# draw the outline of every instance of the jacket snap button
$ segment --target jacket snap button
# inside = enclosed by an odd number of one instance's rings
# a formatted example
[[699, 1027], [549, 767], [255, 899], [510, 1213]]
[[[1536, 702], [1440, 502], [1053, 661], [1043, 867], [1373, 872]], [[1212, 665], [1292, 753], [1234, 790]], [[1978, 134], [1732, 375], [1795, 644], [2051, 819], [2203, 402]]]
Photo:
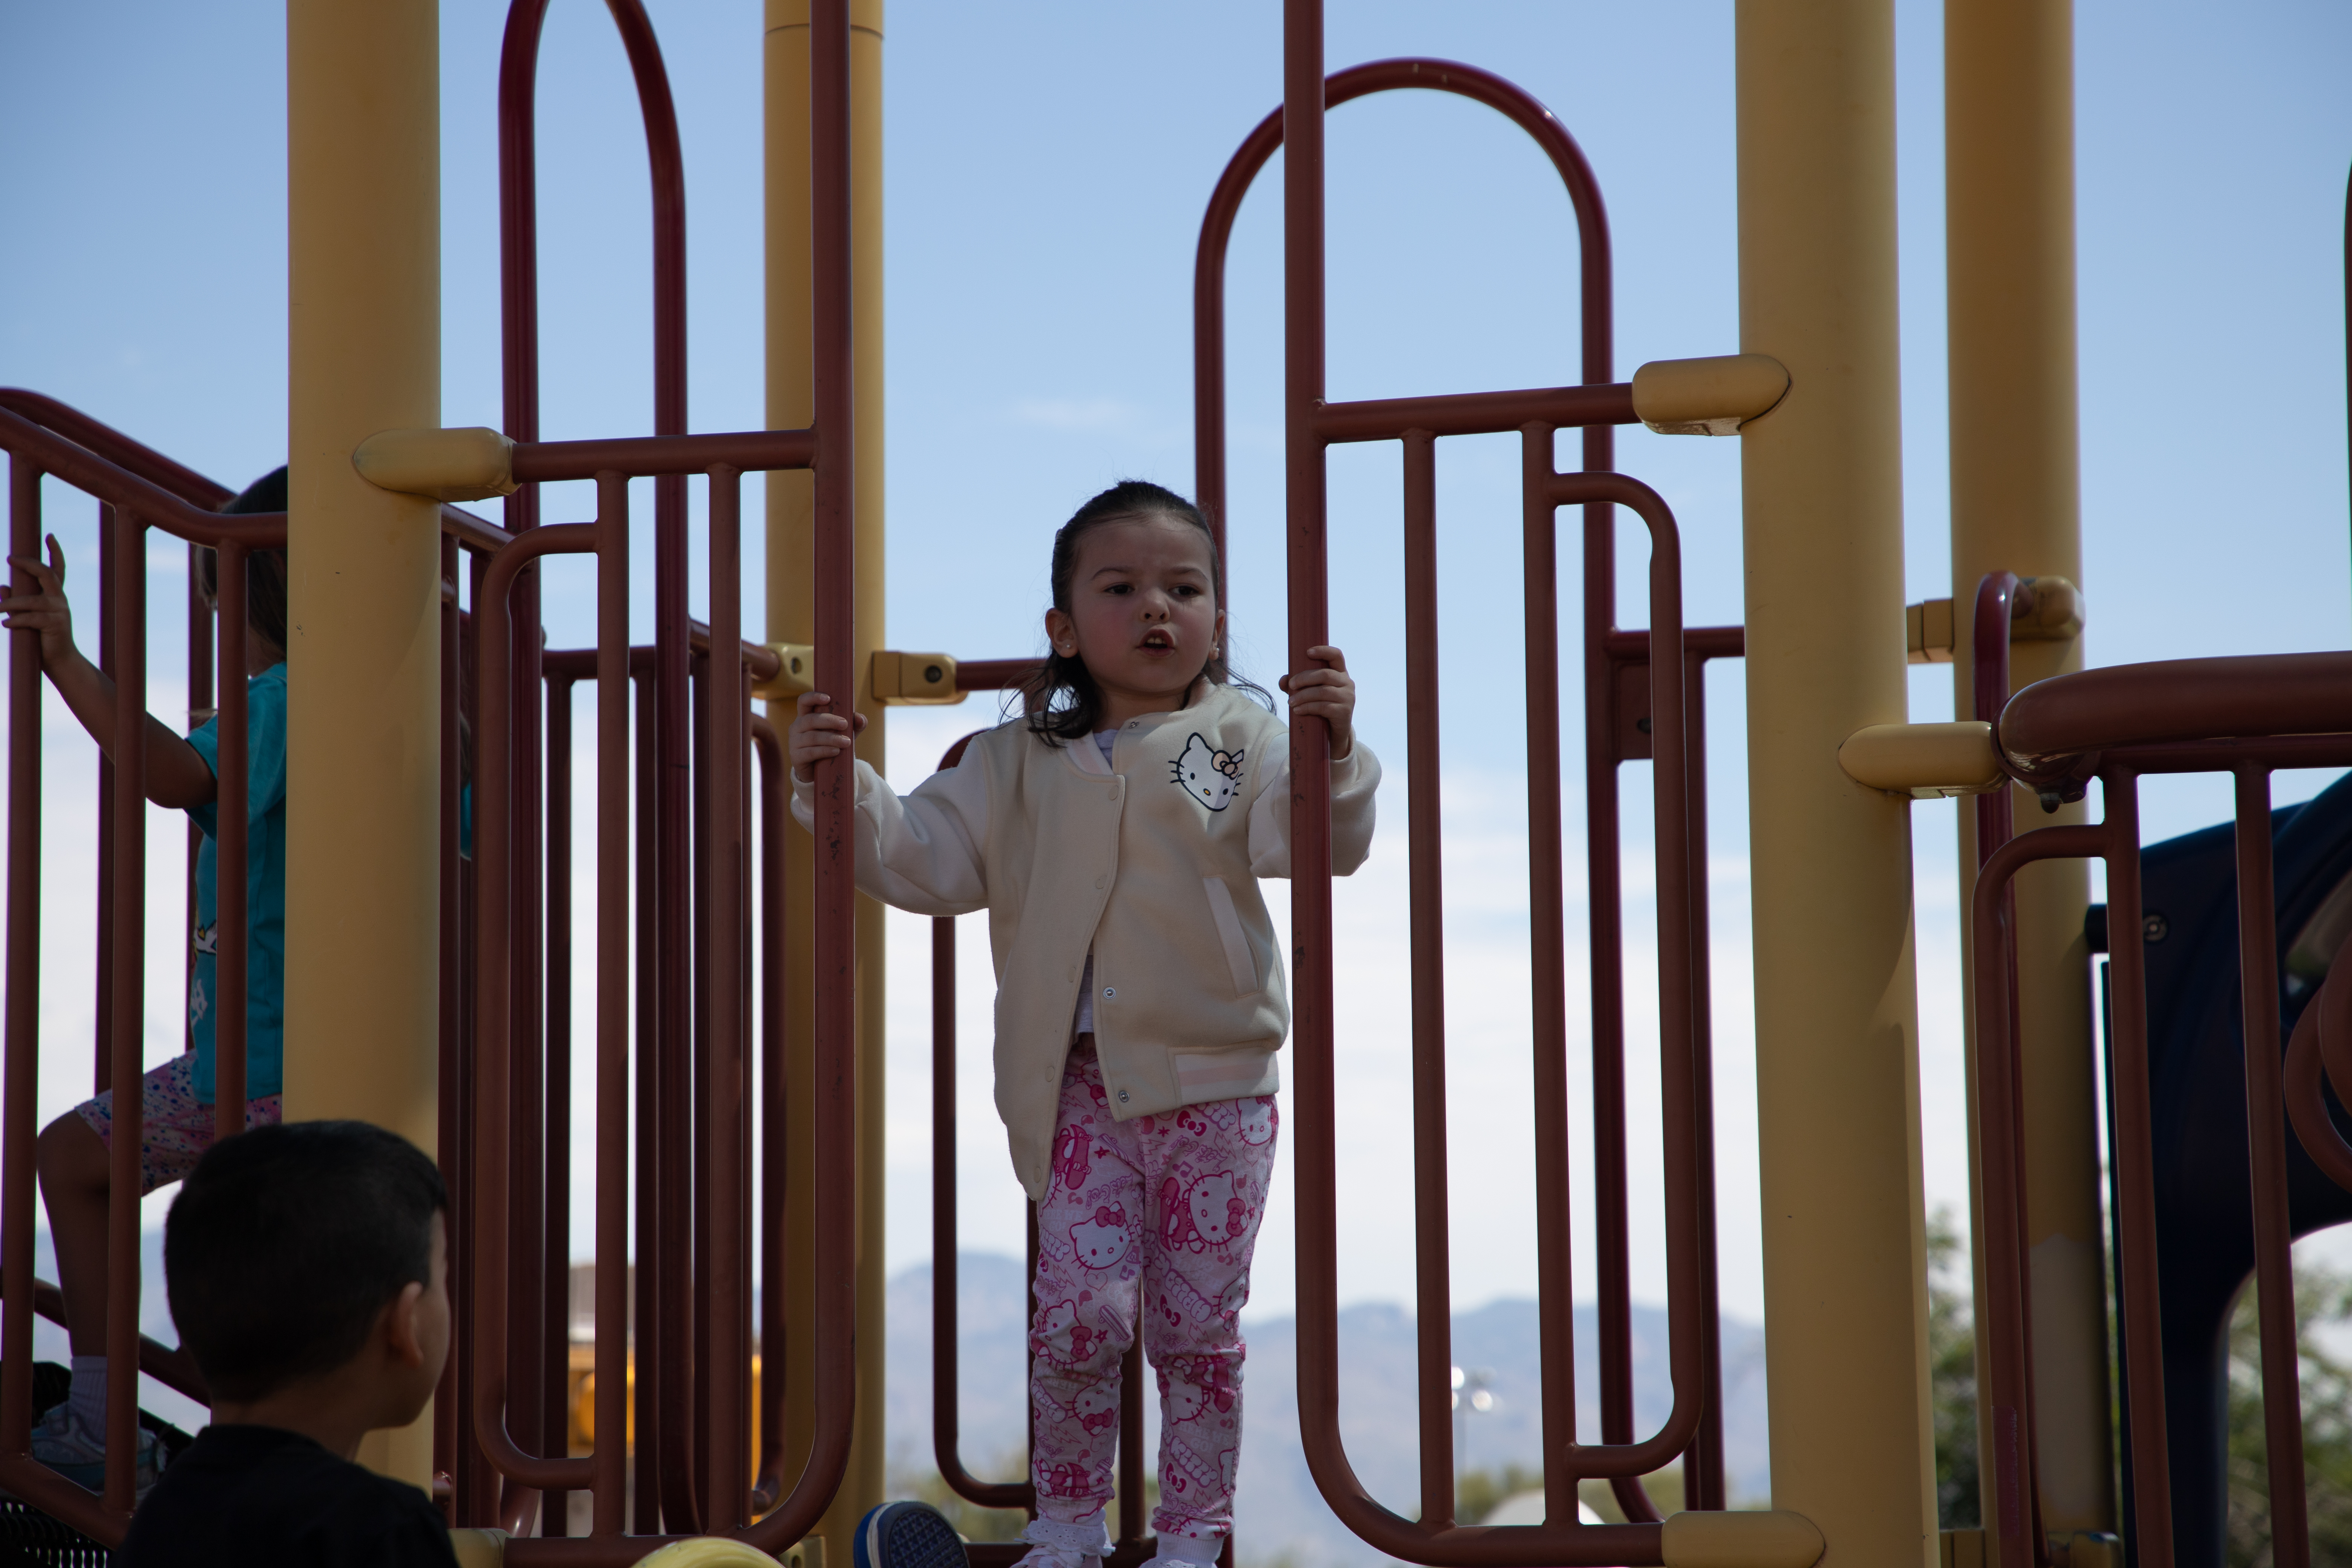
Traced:
[[1099, 876], [1095, 879], [1094, 886], [1098, 889], [1103, 889], [1107, 883], [1107, 875]]
[[1128, 1091], [1122, 1089], [1118, 1092], [1118, 1099], [1123, 1104], [1129, 1102], [1129, 1096]]
[[1104, 995], [1106, 999], [1115, 999], [1116, 995], [1116, 992], [1115, 987], [1106, 987], [1104, 991]]
[[1112, 786], [1107, 793], [1107, 797], [1115, 802], [1118, 799], [1118, 792], [1116, 786]]

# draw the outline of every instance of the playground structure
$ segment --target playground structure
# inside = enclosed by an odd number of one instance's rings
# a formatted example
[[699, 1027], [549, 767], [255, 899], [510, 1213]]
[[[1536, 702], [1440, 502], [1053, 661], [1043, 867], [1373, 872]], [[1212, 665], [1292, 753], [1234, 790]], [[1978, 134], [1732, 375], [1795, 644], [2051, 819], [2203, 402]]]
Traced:
[[[1891, 10], [1865, 0], [1743, 9], [1739, 21], [1741, 342], [1719, 359], [1612, 365], [1608, 223], [1584, 157], [1541, 105], [1488, 72], [1423, 58], [1327, 70], [1318, 0], [1285, 0], [1285, 100], [1245, 141], [1218, 183], [1201, 233], [1195, 304], [1196, 491], [1224, 520], [1223, 253], [1257, 170], [1284, 154], [1288, 638], [1292, 668], [1326, 635], [1324, 462], [1329, 446], [1397, 440], [1403, 449], [1407, 640], [1433, 679], [1440, 538], [1434, 443], [1479, 433], [1522, 437], [1547, 1522], [1455, 1524], [1448, 1381], [1444, 970], [1436, 745], [1415, 752], [1405, 781], [1411, 862], [1421, 1508], [1410, 1520], [1355, 1479], [1338, 1425], [1336, 1150], [1327, 746], [1312, 722], [1293, 734], [1300, 1411], [1307, 1462], [1335, 1513], [1394, 1557], [1433, 1564], [2203, 1563], [2202, 1540], [2175, 1540], [2194, 1478], [2164, 1364], [2151, 998], [2141, 942], [2108, 942], [2123, 1496], [2115, 1496], [2096, 1150], [2084, 881], [2043, 864], [2101, 858], [2127, 934], [2141, 907], [2137, 783], [2166, 771], [2235, 777], [2242, 1050], [2276, 1562], [2305, 1563], [2292, 1294], [2287, 1290], [2290, 1155], [2352, 1191], [2352, 1153], [2322, 1080], [2352, 1097], [2352, 1003], [2343, 976], [2308, 987], [2290, 1048], [2273, 978], [2317, 916], [2273, 899], [2268, 773], [2352, 763], [2352, 655], [2207, 660], [2082, 671], [2073, 464], [2071, 132], [2063, 14], [1948, 20], [1954, 256], [1954, 602], [1914, 608], [1923, 655], [1944, 651], [1967, 673], [1953, 724], [1909, 724], [1895, 471]], [[293, 501], [286, 517], [222, 518], [226, 490], [131, 439], [32, 394], [0, 393], [14, 554], [41, 535], [42, 478], [95, 497], [107, 548], [100, 661], [119, 680], [115, 760], [102, 774], [100, 1087], [135, 1079], [145, 1047], [140, 736], [152, 530], [222, 552], [217, 643], [192, 607], [192, 704], [222, 710], [221, 1103], [243, 1080], [243, 551], [289, 543], [296, 603], [320, 626], [295, 687], [291, 762], [310, 807], [289, 827], [289, 1114], [363, 1114], [436, 1149], [454, 1193], [460, 1339], [428, 1429], [394, 1435], [370, 1457], [420, 1483], [445, 1477], [455, 1522], [515, 1532], [515, 1562], [633, 1563], [667, 1539], [725, 1536], [779, 1556], [809, 1539], [846, 1558], [846, 1525], [878, 1497], [880, 922], [850, 879], [848, 772], [820, 769], [817, 833], [786, 832], [781, 756], [753, 706], [851, 671], [861, 708], [1003, 688], [1024, 662], [900, 654], [883, 645], [879, 502], [879, 4], [769, 0], [770, 425], [763, 432], [688, 434], [684, 380], [684, 186], [675, 114], [639, 0], [614, 0], [651, 149], [655, 219], [655, 431], [597, 441], [539, 438], [531, 84], [545, 0], [515, 0], [500, 78], [506, 407], [502, 432], [442, 430], [435, 331], [431, 0], [356, 14], [292, 5]], [[1580, 378], [1575, 385], [1356, 403], [1324, 398], [1323, 112], [1368, 93], [1412, 89], [1464, 95], [1506, 115], [1547, 153], [1580, 225]], [[1760, 1110], [1776, 1510], [1726, 1512], [1717, 1362], [1700, 670], [1744, 658], [1751, 725]], [[1938, 1542], [1926, 1447], [1925, 1295], [1906, 800], [1975, 795], [1968, 869], [1985, 1529]], [[95, 1498], [32, 1462], [33, 1082], [46, 1049], [38, 1027], [40, 700], [37, 643], [10, 647], [9, 938], [0, 1105], [0, 1487], [102, 1542], [118, 1540], [131, 1502], [126, 1462]], [[1652, 761], [1673, 1408], [1657, 1431], [1634, 1429], [1617, 767]], [[1558, 510], [1581, 508], [1582, 620], [1601, 1431], [1580, 1441], [1570, 1312]], [[1740, 435], [1748, 563], [1746, 624], [1686, 628], [1675, 520], [1638, 479], [1615, 472], [1612, 427]], [[565, 1452], [572, 974], [593, 963], [595, 1311], [593, 1452]], [[1026, 1486], [974, 1479], [955, 1450], [952, 921], [934, 929], [940, 1474], [966, 1498], [1027, 1507]], [[137, 1333], [136, 1136], [116, 1138], [108, 1355], [202, 1399], [201, 1378]], [[597, 732], [593, 955], [572, 952], [572, 725], [577, 687], [593, 687]], [[545, 650], [539, 633], [537, 562], [573, 552], [596, 569], [592, 648]], [[770, 482], [768, 644], [740, 626], [741, 476]], [[1121, 1407], [1119, 1568], [1146, 1558], [1139, 1361]], [[656, 478], [650, 646], [630, 645], [629, 480]], [[1615, 508], [1652, 536], [1646, 630], [1618, 627], [1612, 557]], [[687, 615], [688, 483], [709, 484], [710, 623]], [[357, 723], [333, 692], [363, 684], [367, 755], [387, 732], [431, 766], [360, 763]], [[547, 522], [534, 486], [593, 480], [596, 515]], [[1629, 1522], [1577, 1523], [1576, 1483], [1605, 1479]], [[125, 1456], [137, 1415], [134, 1379], [110, 1383], [110, 1452]], [[1688, 1506], [1662, 1520], [1640, 1479], [1683, 1465]], [[1824, 619], [1810, 563], [1834, 559], [1847, 608]], [[1555, 472], [1553, 438], [1581, 430], [1581, 468]], [[566, 1498], [590, 1498], [590, 1533], [564, 1538]], [[352, 83], [408, 118], [361, 121]], [[2092, 1258], [2092, 1293], [2046, 1259]], [[2063, 814], [2023, 834], [2019, 798]], [[470, 856], [458, 841], [460, 791], [472, 791]], [[2101, 784], [2104, 821], [2080, 820], [2086, 784]], [[503, 527], [462, 509], [503, 495]]]

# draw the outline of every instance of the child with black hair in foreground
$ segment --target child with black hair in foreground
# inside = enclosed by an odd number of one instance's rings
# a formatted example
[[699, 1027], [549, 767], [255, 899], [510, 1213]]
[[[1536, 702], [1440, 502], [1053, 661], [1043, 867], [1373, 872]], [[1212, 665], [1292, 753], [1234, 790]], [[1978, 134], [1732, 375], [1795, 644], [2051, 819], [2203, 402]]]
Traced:
[[365, 1432], [409, 1424], [425, 1407], [449, 1352], [451, 1310], [446, 1288], [446, 1189], [435, 1163], [399, 1135], [360, 1121], [324, 1121], [261, 1127], [217, 1143], [200, 1159], [172, 1205], [164, 1233], [165, 1274], [173, 1320], [212, 1391], [214, 1421], [167, 1470], [140, 1508], [115, 1562], [119, 1568], [195, 1568], [266, 1563], [289, 1568], [457, 1568], [444, 1520], [420, 1489], [368, 1471], [352, 1460]]

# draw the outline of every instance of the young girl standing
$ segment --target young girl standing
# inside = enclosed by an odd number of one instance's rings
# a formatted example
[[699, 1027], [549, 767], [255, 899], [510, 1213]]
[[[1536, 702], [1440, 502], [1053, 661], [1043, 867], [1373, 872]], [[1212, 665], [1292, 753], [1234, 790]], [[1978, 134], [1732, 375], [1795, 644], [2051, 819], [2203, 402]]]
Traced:
[[[1038, 1211], [1039, 1260], [1030, 1344], [1036, 1518], [1023, 1568], [1082, 1568], [1107, 1554], [1122, 1357], [1141, 1328], [1162, 1400], [1157, 1561], [1207, 1565], [1232, 1530], [1244, 1349], [1237, 1325], [1274, 1156], [1277, 1052], [1289, 1025], [1279, 953], [1256, 879], [1290, 874], [1288, 739], [1283, 723], [1236, 689], [1227, 663], [1216, 546], [1198, 509], [1160, 486], [1128, 480], [1090, 500], [1055, 535], [1046, 627], [1051, 653], [1024, 690], [1024, 717], [974, 738], [959, 763], [899, 798], [866, 763], [856, 763], [856, 876], [861, 890], [906, 910], [940, 917], [987, 908], [997, 977], [994, 1084], [1016, 1173]], [[1333, 871], [1347, 875], [1367, 858], [1379, 764], [1352, 736], [1355, 689], [1336, 647], [1308, 649], [1323, 666], [1285, 678], [1293, 714], [1321, 719], [1330, 732]], [[857, 727], [811, 692], [789, 732], [797, 816], [808, 825], [812, 764], [847, 756]]]

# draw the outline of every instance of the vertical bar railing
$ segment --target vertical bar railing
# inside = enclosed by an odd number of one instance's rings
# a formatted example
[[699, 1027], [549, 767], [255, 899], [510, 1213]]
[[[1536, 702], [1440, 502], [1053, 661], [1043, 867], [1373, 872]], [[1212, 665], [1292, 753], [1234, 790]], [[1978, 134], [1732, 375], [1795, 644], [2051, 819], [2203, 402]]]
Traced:
[[[2339, 654], [2200, 660], [2102, 669], [2053, 678], [1992, 707], [1996, 741], [2011, 777], [2051, 796], [2073, 797], [2095, 776], [2102, 786], [2105, 820], [2095, 826], [2045, 827], [2000, 842], [2007, 825], [1995, 819], [1971, 903], [1970, 989], [1979, 1022], [1978, 1079], [1983, 1182], [1985, 1286], [1977, 1318], [1986, 1340], [1994, 1452], [1988, 1456], [1990, 1520], [2005, 1562], [2049, 1561], [2034, 1499], [2031, 1252], [2023, 1222], [2022, 1114], [2010, 885], [2024, 866], [2052, 858], [2101, 858], [2108, 868], [2110, 1034], [2120, 1352], [2131, 1497], [2130, 1548], [2141, 1568], [2172, 1568], [2175, 1558], [2157, 1253], [2155, 1152], [2139, 840], [2138, 781], [2148, 773], [2226, 773], [2233, 777], [2239, 982], [2272, 1553], [2283, 1568], [2305, 1568], [2311, 1559], [2303, 1458], [2285, 1128], [2290, 1123], [2321, 1171], [2352, 1189], [2352, 1154], [2321, 1093], [2324, 1078], [2352, 1091], [2352, 943], [2307, 1005], [2290, 1041], [2281, 1041], [2281, 985], [2269, 775], [2279, 767], [2344, 766], [2352, 760], [2352, 658]], [[2010, 578], [1989, 576], [1979, 595], [1979, 690], [2002, 690]]]
[[[1650, 739], [1625, 707], [1646, 697], [1620, 679], [1650, 661], [1650, 637], [1615, 629], [1613, 521], [1610, 505], [1588, 506], [1583, 536], [1588, 900], [1591, 917], [1595, 1204], [1603, 1439], [1630, 1441], [1633, 1421], [1625, 1112], [1618, 763], [1651, 756]], [[1511, 82], [1454, 61], [1405, 58], [1372, 62], [1335, 72], [1323, 81], [1323, 110], [1375, 92], [1408, 89], [1448, 91], [1490, 106], [1526, 131], [1549, 156], [1579, 215], [1582, 388], [1359, 405], [1368, 416], [1339, 439], [1408, 439], [1408, 524], [1411, 528], [1413, 405], [1442, 415], [1428, 435], [1509, 430], [1535, 411], [1584, 428], [1584, 468], [1606, 471], [1613, 458], [1612, 423], [1631, 421], [1631, 406], [1605, 407], [1612, 357], [1608, 224], [1589, 164], [1556, 117]], [[1231, 159], [1212, 196], [1202, 226], [1194, 279], [1196, 493], [1222, 542], [1227, 521], [1224, 445], [1223, 265], [1233, 223], [1256, 174], [1286, 138], [1286, 109], [1263, 120]], [[1699, 1123], [1700, 1293], [1707, 1407], [1685, 1459], [1685, 1505], [1705, 1510], [1725, 1507], [1715, 1272], [1711, 1073], [1708, 1054], [1703, 772], [1694, 771], [1690, 808], [1693, 1023]], [[1696, 684], [1706, 659], [1740, 656], [1743, 639], [1735, 626], [1691, 632], [1685, 648], [1696, 719]], [[1424, 1414], [1423, 1519], [1433, 1518], [1434, 1447], [1451, 1451], [1451, 1426]], [[1450, 1363], [1450, 1345], [1434, 1342], [1444, 1321], [1431, 1315], [1431, 1282], [1422, 1279], [1423, 1370]], [[1630, 1520], [1659, 1519], [1637, 1476], [1609, 1478]], [[1572, 1410], [1572, 1370], [1559, 1355], [1549, 1395], [1557, 1419]], [[1565, 1190], [1565, 1164], [1538, 1174], [1544, 1191]], [[1290, 72], [1293, 88], [1303, 90], [1309, 72], [1302, 63]], [[1564, 1257], [1547, 1279], [1566, 1289]], [[1414, 638], [1415, 658], [1431, 658], [1433, 644]], [[1286, 254], [1301, 258], [1302, 235], [1292, 231]], [[1321, 275], [1297, 259], [1293, 278]], [[1435, 1076], [1419, 1068], [1421, 1084], [1435, 1089]], [[1292, 495], [1294, 528], [1303, 498]], [[1692, 758], [1704, 759], [1694, 731]]]
[[[0, 1008], [0, 1456], [29, 1461], [33, 1393], [34, 1256], [40, 959], [41, 742], [42, 675], [37, 633], [20, 629], [9, 637], [5, 994]], [[22, 560], [35, 559], [41, 539], [41, 471], [26, 456], [12, 453], [9, 461], [9, 554]], [[31, 592], [37, 583], [22, 565], [11, 567], [11, 593]]]
[[[247, 1082], [248, 730], [246, 683], [246, 564], [252, 551], [283, 547], [283, 514], [224, 517], [211, 510], [231, 492], [56, 401], [14, 389], [0, 392], [0, 447], [10, 453], [9, 529], [12, 553], [33, 558], [41, 552], [43, 479], [51, 477], [96, 499], [100, 524], [99, 664], [114, 687], [100, 772], [95, 1073], [99, 1088], [137, 1084], [144, 1069], [149, 598], [147, 541], [151, 530], [186, 542], [192, 565], [217, 552], [220, 658], [215, 811], [217, 946], [214, 991], [217, 1128], [242, 1130]], [[41, 1058], [39, 993], [43, 762], [39, 635], [20, 631], [10, 641], [7, 993], [0, 1015], [0, 1486], [100, 1543], [119, 1543], [134, 1500], [140, 1371], [199, 1401], [209, 1398], [188, 1356], [148, 1340], [139, 1331], [141, 1109], [134, 1093], [117, 1105], [109, 1156], [105, 1354], [110, 1367], [131, 1370], [110, 1379], [103, 1423], [109, 1462], [95, 1497], [30, 1458], [32, 1325], [36, 1314], [63, 1321], [63, 1296], [34, 1275], [37, 1109]], [[189, 629], [193, 706], [210, 700], [213, 638], [199, 611]], [[201, 835], [190, 835], [189, 890]], [[35, 586], [20, 570], [11, 580], [21, 590]]]

